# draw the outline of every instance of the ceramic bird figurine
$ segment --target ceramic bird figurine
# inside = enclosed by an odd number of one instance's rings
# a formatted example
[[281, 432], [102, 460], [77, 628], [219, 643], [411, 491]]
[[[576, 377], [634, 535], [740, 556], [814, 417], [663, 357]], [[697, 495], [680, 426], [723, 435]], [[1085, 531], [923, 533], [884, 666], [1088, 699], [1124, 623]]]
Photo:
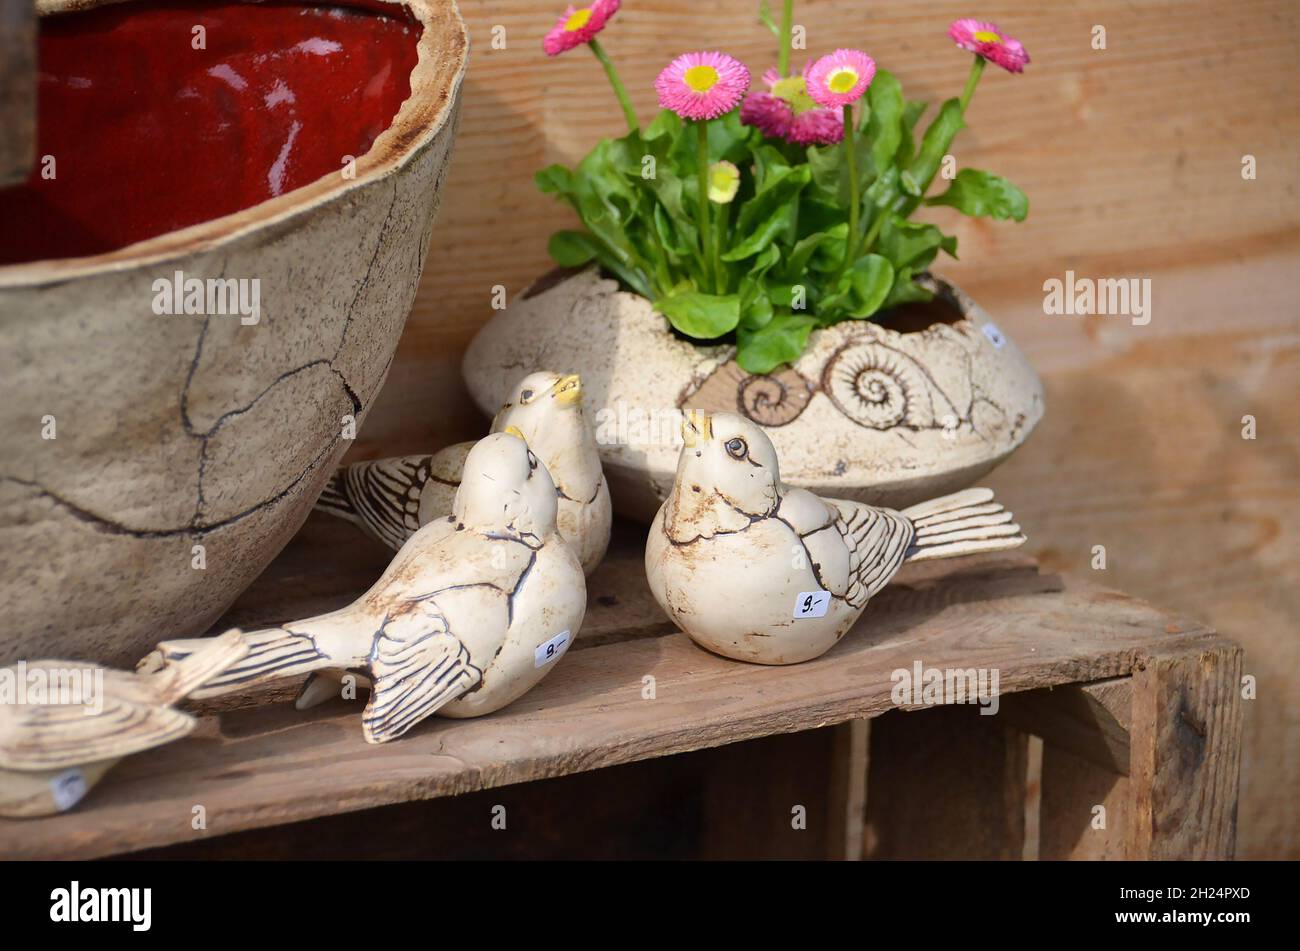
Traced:
[[[494, 712], [522, 695], [551, 670], [579, 630], [586, 606], [585, 577], [575, 554], [556, 532], [556, 489], [546, 469], [521, 438], [501, 432], [481, 439], [467, 455], [452, 514], [423, 526], [404, 544], [376, 584], [363, 597], [336, 612], [243, 635], [249, 656], [208, 681], [194, 695], [199, 698], [235, 693], [271, 679], [331, 672], [335, 682], [344, 671], [361, 671], [373, 685], [362, 719], [365, 740], [376, 744], [397, 738], [432, 714], [466, 718]], [[205, 639], [166, 641], [140, 663], [143, 670], [163, 670], [191, 656], [206, 643]], [[309, 682], [300, 698], [301, 708], [338, 689], [323, 677]]]
[[[593, 432], [583, 413], [581, 381], [577, 375], [564, 376], [539, 371], [523, 378], [493, 421], [491, 432], [503, 432], [513, 425], [546, 466], [556, 484], [558, 500], [557, 523], [560, 535], [574, 548], [587, 575], [592, 572], [604, 556], [610, 537], [612, 510]], [[402, 457], [355, 463], [338, 469], [315, 505], [318, 509], [346, 519], [395, 550], [423, 525], [449, 514], [466, 456], [474, 441], [451, 445], [432, 455]]]
[[65, 811], [74, 805], [123, 757], [171, 742], [189, 733], [198, 721], [172, 707], [204, 681], [242, 659], [248, 651], [237, 629], [216, 638], [204, 640], [202, 648], [164, 671], [152, 674], [123, 672], [81, 662], [52, 660], [26, 662], [0, 669], [0, 817], [34, 817]]
[[850, 501], [821, 498], [808, 491], [782, 485], [774, 446], [760, 427], [739, 415], [690, 413], [683, 424], [684, 442], [673, 488], [652, 524], [646, 548], [646, 575], [658, 603], [683, 631], [709, 650], [731, 658], [763, 664], [793, 664], [819, 656], [835, 644], [860, 616], [870, 598], [886, 585], [905, 562], [1014, 548], [1026, 541], [1018, 526], [987, 489], [971, 489], [898, 511]]

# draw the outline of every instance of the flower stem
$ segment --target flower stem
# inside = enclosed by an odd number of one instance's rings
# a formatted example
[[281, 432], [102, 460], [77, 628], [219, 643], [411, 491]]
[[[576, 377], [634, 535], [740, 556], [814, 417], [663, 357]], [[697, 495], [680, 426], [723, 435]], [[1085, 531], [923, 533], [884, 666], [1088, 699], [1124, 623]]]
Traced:
[[876, 217], [869, 229], [864, 239], [860, 250], [863, 255], [869, 253], [889, 213], [888, 209], [884, 208], [878, 208]]
[[[696, 121], [697, 137], [698, 190], [697, 219], [697, 227], [700, 237], [704, 273], [707, 279], [713, 269], [713, 258], [711, 234], [709, 224], [708, 175], [709, 177], [707, 121]], [[716, 275], [711, 279], [716, 283]]]
[[602, 47], [594, 37], [588, 44], [591, 50], [603, 67], [623, 111], [630, 132], [639, 132], [639, 125], [636, 114], [632, 106], [626, 90], [617, 74], [615, 67]]
[[960, 104], [963, 115], [964, 115], [976, 87], [982, 74], [985, 64], [985, 59], [981, 56], [976, 54], [963, 91], [960, 98]]
[[713, 248], [713, 264], [715, 271], [717, 285], [716, 289], [719, 294], [726, 294], [729, 289], [728, 275], [721, 260], [721, 249], [726, 239], [726, 233], [729, 221], [730, 203], [719, 204], [716, 210], [717, 215]]
[[778, 75], [784, 77], [788, 74], [791, 51], [792, 36], [793, 0], [783, 0], [781, 27], [780, 46], [778, 53]]
[[848, 169], [850, 207], [849, 208], [849, 229], [844, 262], [841, 269], [841, 273], [853, 264], [858, 238], [859, 206], [861, 202], [856, 161], [855, 130], [852, 119], [852, 104], [844, 104], [843, 109], [844, 135], [843, 139], [844, 153]]

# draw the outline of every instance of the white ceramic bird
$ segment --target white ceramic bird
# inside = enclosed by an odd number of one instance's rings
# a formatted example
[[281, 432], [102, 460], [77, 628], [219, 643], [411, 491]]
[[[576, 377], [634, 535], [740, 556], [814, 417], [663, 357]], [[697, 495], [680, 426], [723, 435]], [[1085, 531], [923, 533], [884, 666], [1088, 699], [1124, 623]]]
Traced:
[[[519, 437], [503, 433], [486, 436], [469, 452], [451, 515], [425, 525], [402, 546], [386, 571], [365, 595], [339, 611], [242, 636], [250, 649], [246, 658], [207, 682], [194, 695], [199, 698], [239, 692], [267, 680], [325, 672], [362, 671], [374, 685], [362, 718], [365, 739], [374, 743], [395, 739], [433, 713], [458, 718], [492, 713], [521, 696], [548, 673], [579, 631], [586, 605], [585, 577], [574, 553], [556, 532], [556, 491], [547, 470]], [[185, 659], [206, 643], [205, 639], [166, 641], [140, 663], [143, 670], [160, 670]], [[304, 688], [302, 707], [338, 689], [322, 678]]]
[[0, 669], [0, 816], [31, 817], [67, 811], [123, 757], [171, 742], [189, 733], [198, 721], [172, 707], [205, 680], [243, 658], [248, 651], [237, 629], [207, 641], [192, 656], [156, 674], [117, 671], [82, 662], [53, 660], [26, 662]]
[[[560, 535], [574, 548], [587, 575], [600, 563], [609, 544], [612, 517], [610, 498], [591, 426], [583, 414], [581, 381], [578, 375], [561, 376], [547, 371], [530, 374], [519, 383], [492, 423], [491, 432], [504, 432], [514, 426], [545, 465], [556, 485], [558, 499], [557, 522]], [[476, 443], [472, 441], [450, 445], [432, 455], [410, 456], [360, 462], [339, 468], [316, 503], [318, 509], [349, 520], [389, 547], [397, 549], [422, 526], [450, 513], [466, 456]]]
[[673, 488], [652, 524], [646, 548], [646, 573], [657, 602], [682, 630], [707, 649], [730, 658], [764, 664], [791, 664], [817, 657], [835, 644], [859, 617], [869, 601], [906, 562], [1014, 548], [1026, 538], [988, 489], [971, 489], [898, 511], [851, 501], [828, 499], [781, 484], [776, 453], [767, 435], [753, 422], [732, 414], [705, 415], [688, 414], [683, 427], [684, 443]]

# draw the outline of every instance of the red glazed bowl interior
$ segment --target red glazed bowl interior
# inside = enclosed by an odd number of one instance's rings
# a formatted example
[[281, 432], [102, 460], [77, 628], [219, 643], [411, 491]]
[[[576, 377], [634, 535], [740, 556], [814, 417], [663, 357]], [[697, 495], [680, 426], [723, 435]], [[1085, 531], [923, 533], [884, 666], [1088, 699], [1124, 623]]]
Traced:
[[38, 51], [38, 143], [36, 164], [26, 183], [0, 190], [0, 265], [100, 254], [255, 206], [330, 174], [348, 175], [351, 160], [365, 155], [408, 97], [422, 26], [402, 5], [354, 0], [338, 6], [285, 3], [163, 2], [148, 0], [41, 17]]

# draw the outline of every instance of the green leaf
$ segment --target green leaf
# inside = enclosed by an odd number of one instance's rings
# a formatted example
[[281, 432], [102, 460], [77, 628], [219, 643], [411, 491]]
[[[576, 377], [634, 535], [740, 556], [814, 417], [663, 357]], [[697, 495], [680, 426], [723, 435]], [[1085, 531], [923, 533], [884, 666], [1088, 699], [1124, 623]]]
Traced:
[[844, 317], [863, 318], [873, 315], [880, 308], [892, 288], [894, 280], [894, 270], [889, 261], [880, 255], [868, 254], [859, 260], [840, 277], [834, 292], [818, 307], [818, 319], [824, 325], [836, 322]]
[[849, 273], [852, 285], [850, 316], [860, 318], [869, 316], [878, 310], [888, 294], [893, 284], [894, 269], [888, 260], [879, 255], [869, 254], [855, 262]]
[[804, 276], [804, 272], [813, 254], [822, 243], [830, 239], [831, 235], [827, 232], [821, 231], [807, 236], [798, 241], [787, 258], [782, 268], [782, 273], [792, 281], [798, 280]]
[[751, 331], [759, 329], [765, 326], [773, 319], [774, 311], [772, 301], [763, 293], [754, 298], [748, 307], [742, 309], [738, 329]]
[[534, 178], [539, 190], [548, 194], [569, 195], [576, 191], [572, 172], [565, 165], [553, 164], [536, 172]]
[[900, 82], [888, 71], [880, 70], [869, 88], [870, 111], [866, 126], [866, 135], [872, 161], [872, 174], [877, 176], [892, 163], [903, 137], [904, 131], [902, 124], [904, 102]]
[[764, 278], [767, 273], [779, 260], [780, 255], [777, 246], [770, 245], [756, 256], [748, 272], [741, 280], [739, 284], [740, 308], [742, 317], [753, 308], [758, 297], [766, 297], [764, 286]]
[[775, 22], [772, 16], [768, 0], [761, 0], [758, 16], [761, 23], [771, 32], [773, 36], [779, 40], [781, 39], [781, 32], [779, 27]]
[[808, 336], [815, 322], [812, 318], [802, 315], [781, 314], [774, 317], [763, 326], [755, 330], [741, 328], [737, 335], [737, 361], [743, 369], [750, 373], [763, 374], [769, 373], [779, 365], [795, 361], [805, 348]]
[[917, 198], [923, 195], [934, 177], [957, 132], [965, 125], [959, 99], [953, 98], [944, 103], [939, 113], [926, 130], [920, 149], [899, 178], [904, 192]]
[[564, 230], [553, 233], [548, 242], [548, 252], [560, 267], [580, 267], [596, 258], [598, 249], [591, 236], [583, 232]]
[[662, 109], [655, 118], [642, 133], [642, 138], [648, 142], [666, 137], [674, 140], [681, 135], [683, 127], [681, 118], [672, 110]]
[[740, 261], [770, 246], [775, 238], [788, 224], [788, 216], [785, 208], [777, 208], [767, 220], [763, 222], [742, 241], [720, 256], [724, 262]]
[[688, 336], [698, 339], [711, 339], [719, 337], [736, 328], [740, 316], [738, 295], [719, 296], [693, 291], [685, 291], [656, 301], [654, 307], [669, 320], [672, 326]]
[[915, 277], [923, 268], [904, 267], [896, 272], [893, 285], [888, 296], [881, 306], [882, 311], [904, 303], [929, 301], [934, 297], [933, 293], [915, 283]]
[[889, 215], [873, 249], [888, 259], [896, 269], [913, 264], [918, 271], [929, 265], [941, 249], [955, 256], [957, 244], [955, 237], [946, 235], [934, 224], [907, 221], [895, 215]]
[[972, 169], [962, 169], [944, 194], [926, 200], [929, 205], [948, 205], [971, 217], [990, 217], [1001, 220], [1011, 219], [1019, 222], [1024, 220], [1028, 213], [1028, 199], [1022, 191], [1008, 180], [984, 171]]
[[[828, 146], [810, 146], [806, 149], [807, 165], [819, 197], [841, 209], [847, 209], [849, 200], [848, 170], [844, 158], [842, 145]], [[858, 132], [855, 154], [858, 167], [860, 183], [870, 180], [875, 173], [871, 167], [872, 155], [869, 142], [864, 133]]]
[[811, 174], [809, 166], [803, 165], [781, 171], [769, 176], [760, 189], [742, 206], [736, 225], [738, 233], [747, 235], [761, 223], [769, 219], [774, 213], [782, 210], [789, 205], [810, 180]]
[[928, 102], [922, 101], [916, 101], [908, 100], [904, 110], [904, 124], [909, 131], [913, 130], [920, 118], [928, 108]]
[[[845, 256], [848, 237], [848, 222], [842, 222], [826, 230], [826, 240], [817, 245], [809, 261], [809, 270], [826, 274], [835, 274], [840, 272]], [[822, 283], [828, 283], [825, 278], [821, 278]]]
[[792, 166], [785, 156], [775, 147], [769, 144], [764, 144], [754, 150], [752, 158], [754, 167], [755, 187], [756, 192], [764, 189], [772, 179], [788, 172]]

